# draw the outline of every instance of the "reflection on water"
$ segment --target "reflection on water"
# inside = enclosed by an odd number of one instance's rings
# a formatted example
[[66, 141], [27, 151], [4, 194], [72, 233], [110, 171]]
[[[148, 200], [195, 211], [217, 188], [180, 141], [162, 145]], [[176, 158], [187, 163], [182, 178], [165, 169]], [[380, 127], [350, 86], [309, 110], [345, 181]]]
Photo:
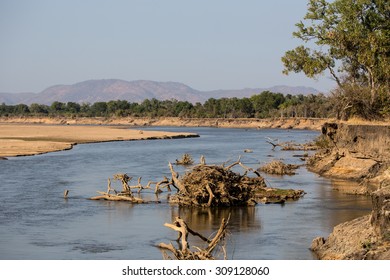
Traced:
[[378, 188], [374, 186], [363, 186], [361, 183], [352, 181], [340, 180], [336, 179], [332, 179], [331, 181], [332, 187], [333, 189], [346, 194], [354, 194], [352, 195], [359, 194], [365, 195], [367, 194], [367, 190], [372, 191], [374, 191]]
[[[294, 176], [266, 176], [267, 183], [273, 187], [302, 189], [307, 193], [302, 199], [281, 205], [258, 205], [254, 207], [222, 208], [205, 209], [176, 207], [167, 203], [168, 192], [157, 196], [149, 189], [141, 194], [142, 198], [153, 202], [148, 204], [134, 205], [124, 202], [91, 201], [86, 199], [95, 195], [97, 190], [105, 191], [107, 178], [118, 172], [126, 173], [135, 178], [142, 176], [142, 182], [157, 181], [170, 174], [167, 164], [189, 152], [196, 161], [204, 154], [208, 164], [221, 163], [230, 159], [235, 161], [240, 154], [245, 165], [255, 168], [273, 159], [282, 159], [287, 163], [302, 163], [294, 151], [273, 151], [265, 141], [269, 137], [285, 141], [303, 142], [313, 139], [318, 133], [309, 131], [221, 129], [209, 128], [168, 128], [173, 131], [187, 131], [199, 133], [201, 138], [149, 141], [116, 142], [74, 146], [73, 150], [31, 157], [15, 158], [0, 162], [0, 259], [162, 259], [161, 252], [154, 246], [161, 242], [167, 243], [177, 238], [177, 233], [163, 226], [166, 222], [171, 223], [176, 216], [180, 216], [196, 231], [208, 236], [217, 230], [223, 218], [231, 217], [228, 229], [231, 233], [227, 245], [228, 258], [233, 259], [313, 259], [308, 247], [315, 236], [327, 236], [336, 224], [370, 213], [370, 197], [348, 195], [334, 190], [330, 180], [310, 173], [303, 167], [297, 170], [298, 174]], [[181, 175], [186, 171], [184, 167], [177, 166], [177, 170]], [[67, 200], [63, 198], [64, 189], [70, 190]], [[190, 244], [194, 246], [202, 244], [194, 238]], [[254, 153], [244, 154], [244, 149], [251, 149]]]
[[222, 219], [226, 219], [230, 216], [231, 223], [230, 224], [230, 228], [237, 228], [243, 231], [253, 230], [260, 228], [260, 222], [259, 217], [255, 216], [256, 211], [255, 207], [215, 208], [200, 208], [178, 207], [172, 208], [171, 214], [173, 219], [178, 216], [185, 220], [190, 227], [198, 230], [204, 232], [212, 232], [219, 228]]

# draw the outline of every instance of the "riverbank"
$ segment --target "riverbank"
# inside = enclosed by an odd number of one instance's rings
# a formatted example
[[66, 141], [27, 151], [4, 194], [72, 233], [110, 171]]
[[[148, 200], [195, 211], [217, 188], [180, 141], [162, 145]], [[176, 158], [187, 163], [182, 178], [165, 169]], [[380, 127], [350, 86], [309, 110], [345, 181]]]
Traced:
[[[308, 166], [310, 170], [327, 177], [346, 180], [344, 192], [352, 194], [370, 195], [372, 199], [372, 210], [371, 214], [336, 226], [328, 238], [320, 237], [314, 239], [311, 248], [315, 252], [319, 259], [390, 259], [390, 137], [390, 125], [327, 123], [322, 127], [322, 139], [323, 149], [310, 159]], [[352, 181], [358, 182], [358, 185], [348, 183]], [[353, 188], [347, 185], [354, 185]]]
[[242, 128], [255, 129], [273, 128], [286, 129], [296, 129], [319, 130], [325, 122], [329, 121], [329, 119], [303, 118], [278, 118], [268, 119], [246, 118], [181, 118], [175, 117], [153, 118], [123, 117], [119, 118], [113, 117], [108, 118], [100, 117], [89, 118], [77, 117], [73, 118], [55, 117], [0, 117], [0, 123], [42, 124], [83, 125], [123, 125], [139, 127], [140, 126], [155, 126], [198, 127]]
[[4, 158], [18, 156], [25, 156], [41, 154], [51, 152], [71, 149], [76, 144], [116, 141], [146, 140], [151, 139], [166, 139], [177, 138], [198, 137], [198, 134], [188, 133], [179, 133], [159, 131], [149, 131], [130, 129], [126, 126], [88, 126], [33, 124], [9, 123], [0, 123], [0, 158]]
[[322, 128], [322, 138], [320, 142], [322, 149], [316, 153], [314, 157], [309, 160], [308, 169], [321, 175], [335, 179], [339, 179], [353, 181], [360, 183], [360, 189], [350, 190], [350, 194], [369, 194], [385, 185], [390, 185], [390, 125], [359, 124], [337, 123], [326, 123]]
[[316, 254], [319, 259], [326, 260], [390, 260], [390, 187], [379, 189], [372, 194], [372, 198], [373, 208], [371, 214], [337, 225], [328, 238], [318, 237], [314, 239], [311, 246], [311, 250]]

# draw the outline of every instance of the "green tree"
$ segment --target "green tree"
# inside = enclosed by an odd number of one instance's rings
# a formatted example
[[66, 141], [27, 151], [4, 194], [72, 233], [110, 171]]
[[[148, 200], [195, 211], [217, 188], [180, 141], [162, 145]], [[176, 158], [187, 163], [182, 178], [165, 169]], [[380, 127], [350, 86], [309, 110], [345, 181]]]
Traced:
[[80, 106], [80, 114], [85, 117], [87, 117], [91, 116], [91, 114], [90, 107], [91, 107], [90, 103], [82, 103]]
[[66, 110], [66, 104], [62, 102], [54, 101], [50, 106], [50, 113], [54, 115], [62, 115]]
[[14, 106], [10, 105], [5, 105], [7, 104], [3, 103], [0, 106], [0, 115], [3, 116], [8, 116], [13, 115], [14, 111]]
[[90, 109], [92, 116], [102, 117], [107, 116], [107, 103], [105, 102], [95, 102], [90, 108]]
[[81, 108], [80, 104], [73, 102], [67, 102], [66, 107], [66, 112], [69, 114], [78, 115], [81, 109]]
[[173, 104], [172, 113], [173, 111], [173, 116], [178, 117], [190, 117], [194, 106], [190, 102], [186, 101], [175, 101]]
[[129, 114], [130, 105], [128, 101], [124, 100], [117, 100], [115, 101], [111, 101], [107, 102], [107, 113], [111, 116], [116, 116], [123, 117]]
[[250, 99], [252, 102], [256, 117], [265, 118], [270, 117], [273, 111], [276, 111], [279, 107], [285, 100], [285, 97], [280, 93], [273, 93], [269, 91], [265, 91], [261, 93], [253, 96]]
[[47, 115], [49, 112], [50, 108], [46, 105], [39, 104], [35, 103], [33, 103], [29, 106], [29, 110], [31, 114], [40, 116], [43, 115]]
[[14, 114], [19, 116], [28, 115], [30, 113], [29, 108], [26, 104], [19, 104], [14, 106]]
[[309, 77], [314, 78], [328, 70], [339, 86], [339, 94], [343, 95], [352, 87], [367, 88], [369, 93], [367, 102], [370, 109], [374, 109], [381, 95], [388, 96], [390, 80], [390, 61], [389, 57], [390, 39], [390, 2], [386, 0], [336, 0], [330, 3], [325, 0], [309, 0], [307, 13], [303, 20], [296, 25], [299, 30], [292, 34], [306, 43], [314, 42], [315, 48], [306, 47], [302, 45], [292, 50], [286, 52], [282, 59], [285, 68], [283, 72], [287, 74], [291, 72], [302, 72]]
[[220, 99], [210, 98], [204, 103], [203, 107], [204, 107], [205, 116], [210, 118], [217, 117], [221, 117], [224, 115], [222, 114], [221, 113], [221, 103]]

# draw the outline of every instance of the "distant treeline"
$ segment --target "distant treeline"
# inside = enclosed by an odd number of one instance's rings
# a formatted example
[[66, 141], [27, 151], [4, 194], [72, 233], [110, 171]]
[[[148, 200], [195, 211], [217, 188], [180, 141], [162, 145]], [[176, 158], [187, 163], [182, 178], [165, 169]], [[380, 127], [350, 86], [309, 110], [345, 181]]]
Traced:
[[194, 104], [186, 101], [170, 100], [161, 101], [156, 99], [147, 99], [140, 103], [134, 103], [123, 100], [79, 104], [74, 102], [53, 102], [50, 106], [34, 103], [29, 106], [25, 104], [12, 105], [0, 104], [0, 116], [32, 116], [43, 117], [47, 116], [52, 117], [62, 116], [67, 117], [124, 117], [128, 116], [135, 117], [175, 117], [198, 118], [258, 118], [281, 117], [304, 117], [323, 118], [335, 116], [331, 100], [332, 99], [321, 94], [315, 95], [287, 95], [265, 91], [249, 98], [223, 98], [217, 99], [211, 98], [202, 104], [198, 102]]

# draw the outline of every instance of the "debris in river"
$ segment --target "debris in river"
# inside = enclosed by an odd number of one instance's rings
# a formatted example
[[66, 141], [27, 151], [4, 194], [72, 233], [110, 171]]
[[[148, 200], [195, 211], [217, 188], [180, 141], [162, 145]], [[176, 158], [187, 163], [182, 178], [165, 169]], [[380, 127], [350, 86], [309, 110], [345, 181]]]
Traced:
[[194, 163], [194, 162], [191, 155], [187, 153], [186, 153], [184, 154], [183, 154], [181, 159], [176, 159], [176, 164], [179, 165], [190, 165]]
[[[174, 230], [178, 232], [178, 236], [177, 240], [179, 244], [179, 248], [175, 248], [172, 243], [167, 244], [165, 243], [161, 243], [157, 246], [163, 250], [164, 259], [187, 260], [212, 260], [216, 259], [216, 254], [213, 254], [218, 246], [223, 254], [223, 258], [227, 259], [226, 249], [224, 242], [227, 232], [227, 226], [230, 218], [222, 219], [219, 229], [215, 235], [212, 239], [205, 237], [201, 234], [192, 230], [184, 220], [177, 216], [172, 224], [166, 223], [163, 225]], [[188, 235], [190, 234], [196, 236], [203, 240], [208, 245], [204, 248], [201, 248], [192, 246], [193, 250], [192, 251], [188, 241]]]
[[[118, 173], [113, 176], [114, 180], [121, 181], [123, 190], [119, 192], [112, 188], [110, 178], [108, 179], [107, 190], [106, 192], [97, 191], [100, 195], [89, 199], [96, 200], [128, 201], [134, 203], [146, 203], [143, 199], [134, 196], [133, 190], [138, 189], [138, 193], [145, 189], [150, 189], [153, 184], [155, 185], [154, 193], [159, 194], [164, 187], [171, 192], [171, 186], [177, 190], [176, 194], [169, 196], [169, 202], [183, 206], [198, 206], [202, 207], [229, 206], [254, 205], [265, 198], [275, 203], [280, 202], [280, 199], [290, 198], [297, 199], [303, 195], [304, 191], [282, 190], [287, 194], [280, 195], [280, 190], [268, 187], [265, 182], [259, 171], [246, 166], [242, 163], [240, 158], [235, 162], [227, 166], [225, 164], [219, 165], [207, 165], [204, 157], [202, 155], [201, 163], [193, 167], [181, 178], [175, 170], [170, 162], [169, 166], [171, 173], [171, 178], [164, 177], [161, 181], [155, 182], [150, 181], [145, 186], [141, 184], [141, 177], [139, 177], [137, 185], [128, 185], [132, 178], [123, 173]], [[245, 170], [244, 175], [231, 170], [234, 166], [239, 166]], [[247, 173], [254, 173], [249, 177]]]
[[318, 146], [314, 143], [310, 143], [300, 144], [292, 142], [288, 142], [278, 143], [280, 142], [275, 143], [272, 139], [268, 138], [266, 138], [270, 140], [265, 142], [268, 143], [272, 145], [272, 150], [275, 150], [276, 147], [281, 147], [281, 150], [286, 151], [310, 151], [317, 150], [318, 148]]
[[277, 160], [274, 160], [263, 166], [259, 168], [259, 172], [260, 171], [270, 174], [283, 175], [292, 175], [296, 174], [294, 170], [298, 169], [301, 166], [292, 164], [286, 164], [281, 161]]
[[[173, 168], [172, 164], [168, 164], [172, 175], [173, 186], [179, 191], [175, 195], [171, 196], [170, 201], [172, 203], [182, 205], [189, 205], [206, 207], [217, 206], [227, 206], [250, 205], [256, 204], [255, 197], [257, 188], [265, 188], [266, 186], [264, 179], [256, 170], [247, 167], [239, 160], [225, 167], [224, 165], [212, 165], [200, 164], [195, 166], [180, 179], [178, 174]], [[245, 169], [246, 173], [242, 175], [231, 170], [236, 164]], [[247, 172], [252, 172], [256, 174], [256, 178], [247, 176]]]

